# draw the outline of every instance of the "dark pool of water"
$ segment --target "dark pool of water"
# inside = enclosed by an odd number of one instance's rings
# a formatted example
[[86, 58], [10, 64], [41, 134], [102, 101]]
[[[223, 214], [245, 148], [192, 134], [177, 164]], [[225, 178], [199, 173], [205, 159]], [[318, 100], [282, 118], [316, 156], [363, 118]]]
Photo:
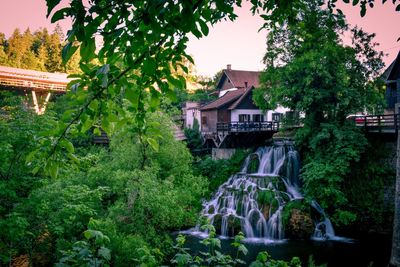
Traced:
[[[246, 243], [249, 253], [243, 258], [247, 263], [255, 260], [258, 253], [262, 251], [267, 251], [274, 259], [289, 260], [293, 257], [298, 257], [302, 260], [303, 266], [308, 266], [308, 259], [311, 254], [313, 256], [315, 263], [320, 264], [326, 263], [330, 267], [343, 267], [347, 266], [358, 267], [365, 267], [370, 266], [383, 267], [388, 266], [391, 242], [390, 237], [386, 236], [368, 235], [361, 240], [345, 241], [325, 241], [303, 240], [290, 240], [272, 243]], [[198, 243], [202, 238], [189, 235], [186, 238], [186, 246], [195, 254], [205, 249], [204, 245]], [[227, 254], [235, 255], [237, 253], [230, 244], [233, 240], [229, 239], [221, 239], [222, 251]]]

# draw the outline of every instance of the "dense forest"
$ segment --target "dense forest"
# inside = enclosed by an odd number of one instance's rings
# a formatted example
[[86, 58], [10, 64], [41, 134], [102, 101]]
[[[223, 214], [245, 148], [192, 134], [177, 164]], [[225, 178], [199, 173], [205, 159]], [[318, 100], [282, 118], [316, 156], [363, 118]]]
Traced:
[[7, 39], [3, 33], [0, 33], [0, 65], [49, 72], [60, 72], [75, 73], [80, 71], [79, 66], [79, 56], [77, 53], [65, 66], [62, 62], [61, 52], [65, 36], [60, 26], [56, 25], [53, 33], [49, 33], [46, 28], [38, 30], [32, 33], [29, 28], [22, 32], [19, 28], [15, 29], [12, 35]]

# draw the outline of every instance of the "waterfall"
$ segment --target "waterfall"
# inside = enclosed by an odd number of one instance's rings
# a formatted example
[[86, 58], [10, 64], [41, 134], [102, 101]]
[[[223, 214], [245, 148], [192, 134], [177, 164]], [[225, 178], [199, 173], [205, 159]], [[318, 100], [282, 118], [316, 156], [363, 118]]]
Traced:
[[298, 179], [299, 167], [299, 156], [291, 144], [285, 143], [267, 147], [262, 147], [247, 157], [242, 168], [241, 172], [232, 176], [223, 184], [219, 188], [211, 200], [203, 204], [202, 215], [208, 218], [212, 224], [216, 227], [218, 233], [222, 236], [234, 236], [238, 231], [242, 231], [247, 238], [260, 238], [274, 240], [279, 240], [284, 238], [284, 228], [282, 222], [282, 213], [285, 205], [292, 200], [302, 199], [303, 197], [299, 190], [299, 183]]
[[[258, 239], [275, 241], [284, 239], [285, 235], [282, 219], [284, 208], [289, 202], [304, 199], [299, 189], [299, 174], [300, 162], [299, 155], [291, 143], [281, 142], [267, 147], [262, 147], [247, 157], [240, 172], [232, 176], [218, 188], [211, 200], [203, 203], [202, 216], [207, 217], [221, 237], [230, 237], [236, 235], [239, 231], [243, 232], [248, 240]], [[311, 205], [321, 216], [324, 220], [314, 222], [315, 229], [313, 237], [320, 240], [325, 239], [335, 239], [335, 234], [331, 222], [317, 202], [313, 201]], [[190, 233], [202, 234], [198, 226]]]
[[317, 223], [315, 229], [314, 233], [313, 238], [318, 239], [334, 239], [335, 237], [335, 233], [331, 222], [327, 216], [326, 215], [323, 209], [316, 201], [311, 201], [311, 206], [323, 216], [323, 220]]

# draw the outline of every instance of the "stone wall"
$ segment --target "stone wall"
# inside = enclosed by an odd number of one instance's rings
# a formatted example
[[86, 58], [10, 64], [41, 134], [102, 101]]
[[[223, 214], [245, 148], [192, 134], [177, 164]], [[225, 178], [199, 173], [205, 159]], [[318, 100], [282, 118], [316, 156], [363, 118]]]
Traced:
[[233, 156], [236, 151], [236, 149], [222, 148], [212, 148], [212, 158], [213, 160], [224, 159], [229, 159]]

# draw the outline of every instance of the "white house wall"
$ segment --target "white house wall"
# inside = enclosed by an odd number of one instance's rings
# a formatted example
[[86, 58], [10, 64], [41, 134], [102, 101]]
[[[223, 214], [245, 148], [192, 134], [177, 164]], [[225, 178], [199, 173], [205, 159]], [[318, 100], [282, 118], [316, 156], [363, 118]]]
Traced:
[[290, 111], [289, 109], [279, 106], [274, 110], [270, 110], [266, 112], [262, 112], [262, 110], [256, 109], [252, 110], [246, 109], [236, 109], [231, 111], [231, 120], [232, 122], [236, 122], [239, 121], [239, 115], [242, 114], [247, 114], [251, 115], [251, 118], [253, 117], [252, 115], [261, 114], [259, 115], [264, 115], [264, 121], [272, 121], [272, 114], [275, 113], [279, 113], [284, 114], [288, 111]]
[[239, 115], [242, 114], [250, 114], [252, 119], [252, 115], [261, 114], [259, 115], [264, 115], [264, 119], [266, 117], [266, 113], [265, 113], [258, 109], [253, 110], [245, 109], [234, 109], [236, 110], [231, 110], [231, 122], [238, 122], [239, 120]]

